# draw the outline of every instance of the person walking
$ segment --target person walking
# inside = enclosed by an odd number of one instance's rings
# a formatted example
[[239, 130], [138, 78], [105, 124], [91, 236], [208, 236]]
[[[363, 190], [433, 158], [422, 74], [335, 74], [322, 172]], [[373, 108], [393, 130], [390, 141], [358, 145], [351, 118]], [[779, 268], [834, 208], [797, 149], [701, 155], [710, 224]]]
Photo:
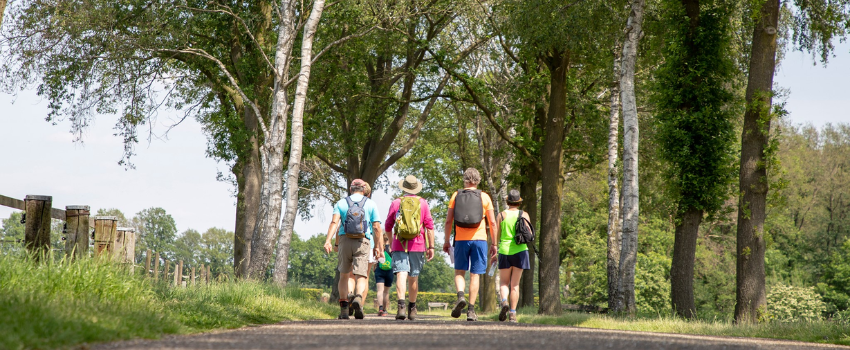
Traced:
[[[398, 300], [397, 320], [415, 320], [417, 315], [416, 303], [418, 291], [418, 277], [426, 260], [431, 261], [434, 256], [434, 224], [427, 201], [416, 195], [422, 190], [422, 185], [415, 176], [409, 175], [399, 182], [399, 187], [405, 194], [401, 197], [396, 199], [391, 203], [384, 229], [388, 234], [392, 231], [392, 262], [393, 272], [396, 276], [396, 284]], [[409, 303], [405, 304], [405, 296], [409, 286]]]
[[374, 270], [377, 294], [376, 295], [376, 299], [378, 306], [378, 316], [384, 316], [388, 315], [387, 309], [389, 302], [389, 292], [394, 280], [394, 276], [392, 266], [392, 258], [390, 252], [389, 246], [385, 246], [383, 260], [378, 259], [378, 263]]
[[[454, 278], [457, 291], [457, 299], [451, 313], [452, 317], [459, 318], [463, 308], [468, 306], [467, 321], [477, 321], [478, 317], [475, 311], [475, 303], [479, 287], [479, 275], [486, 273], [488, 256], [487, 237], [487, 228], [489, 224], [492, 245], [489, 249], [489, 257], [495, 258], [497, 251], [497, 231], [492, 201], [489, 195], [476, 188], [482, 179], [479, 173], [475, 168], [467, 168], [463, 176], [464, 188], [454, 193], [449, 202], [447, 215], [444, 229], [445, 235], [445, 242], [442, 250], [450, 254], [454, 254], [455, 274]], [[469, 303], [464, 296], [466, 270], [470, 272], [469, 291]], [[454, 227], [454, 250], [449, 242]]]
[[[369, 273], [369, 261], [370, 251], [370, 247], [384, 247], [383, 236], [376, 204], [369, 198], [365, 196], [366, 182], [360, 179], [354, 179], [349, 188], [351, 195], [335, 203], [333, 217], [329, 226], [324, 248], [329, 255], [334, 248], [332, 241], [333, 237], [337, 235], [338, 263], [338, 268], [340, 275], [338, 286], [340, 297], [340, 312], [339, 319], [349, 319], [349, 302], [352, 306], [355, 319], [363, 319], [363, 296], [368, 286], [367, 277]], [[349, 298], [349, 279], [342, 277], [349, 273], [353, 275], [356, 281], [353, 294], [353, 298]], [[376, 256], [381, 251], [375, 251]]]
[[500, 213], [497, 218], [497, 227], [499, 227], [498, 250], [498, 265], [500, 276], [500, 294], [501, 298], [499, 320], [504, 321], [509, 318], [510, 322], [517, 322], [516, 309], [519, 297], [519, 285], [523, 270], [531, 269], [527, 244], [517, 244], [515, 239], [517, 224], [521, 218], [530, 221], [529, 215], [519, 209], [523, 201], [518, 190], [511, 189], [506, 199], [508, 209]]
[[[350, 301], [354, 299], [355, 281], [355, 277], [351, 272], [346, 274], [341, 274], [340, 279], [344, 278], [348, 280], [348, 289], [349, 293], [348, 300]], [[368, 271], [374, 270], [377, 263], [377, 258], [374, 253], [375, 249], [374, 240], [370, 240], [370, 247], [368, 263]], [[364, 189], [363, 194], [370, 199], [371, 199], [372, 190], [369, 184], [364, 182], [363, 189]], [[369, 290], [368, 286], [369, 284], [369, 276], [367, 273], [366, 280], [367, 288], [363, 291], [362, 298], [364, 300], [368, 300], [367, 297]], [[349, 303], [349, 316], [354, 315], [353, 303]], [[334, 242], [336, 252], [337, 244], [336, 239]], [[384, 242], [387, 242], [386, 237], [384, 234]]]

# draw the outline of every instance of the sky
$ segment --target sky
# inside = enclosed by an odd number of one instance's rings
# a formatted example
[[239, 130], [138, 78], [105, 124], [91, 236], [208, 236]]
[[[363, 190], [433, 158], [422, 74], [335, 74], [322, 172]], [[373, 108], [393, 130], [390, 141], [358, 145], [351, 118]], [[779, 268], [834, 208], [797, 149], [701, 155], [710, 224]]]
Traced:
[[[38, 97], [34, 90], [20, 91], [16, 96], [0, 93], [0, 191], [2, 195], [23, 199], [27, 194], [53, 196], [53, 207], [63, 209], [68, 205], [90, 205], [94, 211], [100, 208], [118, 208], [129, 218], [145, 208], [162, 207], [174, 218], [179, 232], [191, 228], [202, 232], [211, 227], [218, 227], [233, 231], [235, 223], [235, 201], [232, 184], [216, 180], [218, 173], [229, 174], [228, 166], [205, 156], [206, 138], [197, 122], [188, 118], [165, 135], [166, 130], [180, 119], [180, 113], [163, 111], [151, 130], [155, 137], [150, 140], [141, 137], [132, 160], [136, 169], [126, 169], [117, 163], [122, 158], [123, 145], [120, 137], [114, 135], [115, 116], [97, 116], [84, 135], [82, 142], [74, 142], [69, 123], [60, 121], [55, 125], [45, 121], [48, 102]], [[850, 95], [846, 80], [850, 75], [850, 43], [836, 46], [836, 57], [832, 57], [826, 67], [816, 62], [809, 53], [787, 52], [774, 80], [779, 86], [791, 90], [785, 105], [791, 121], [822, 126], [828, 123], [850, 122], [850, 112], [847, 107]], [[308, 221], [297, 219], [295, 230], [303, 238], [326, 232], [332, 211], [331, 203], [322, 203], [313, 209], [313, 218]], [[385, 212], [395, 191], [391, 189], [377, 189], [372, 196]], [[16, 210], [0, 206], [0, 218], [6, 218]], [[392, 172], [389, 176], [391, 183], [398, 182], [398, 175]]]

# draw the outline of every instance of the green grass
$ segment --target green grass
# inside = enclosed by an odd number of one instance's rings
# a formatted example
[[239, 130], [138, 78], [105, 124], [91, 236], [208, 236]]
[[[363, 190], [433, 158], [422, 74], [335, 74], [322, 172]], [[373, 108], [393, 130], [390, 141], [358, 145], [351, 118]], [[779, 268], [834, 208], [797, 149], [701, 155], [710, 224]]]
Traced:
[[[536, 315], [536, 308], [526, 308], [518, 310], [518, 322], [525, 323], [573, 326], [591, 328], [669, 333], [720, 336], [747, 337], [779, 339], [796, 340], [809, 342], [828, 343], [850, 345], [850, 324], [828, 321], [787, 323], [775, 322], [752, 325], [735, 325], [728, 321], [709, 321], [701, 320], [689, 321], [679, 318], [664, 316], [646, 316], [631, 318], [573, 312], [566, 312], [560, 316], [546, 316]], [[487, 316], [488, 319], [496, 320], [498, 315], [494, 313]]]
[[235, 328], [250, 324], [272, 323], [284, 320], [333, 318], [338, 310], [333, 306], [305, 299], [295, 287], [286, 289], [255, 282], [232, 282], [185, 288], [170, 288], [143, 278], [131, 276], [117, 265], [85, 259], [74, 263], [61, 262], [37, 263], [24, 259], [0, 255], [0, 349], [46, 349], [67, 347], [78, 344], [137, 338], [157, 338], [165, 334], [183, 334], [223, 328]]

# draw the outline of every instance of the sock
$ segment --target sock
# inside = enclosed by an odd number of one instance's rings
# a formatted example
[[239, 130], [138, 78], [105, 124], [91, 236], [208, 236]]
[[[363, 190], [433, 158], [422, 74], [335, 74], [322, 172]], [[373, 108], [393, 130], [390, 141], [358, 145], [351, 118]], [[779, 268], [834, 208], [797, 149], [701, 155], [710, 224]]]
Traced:
[[379, 305], [379, 311], [383, 311], [384, 310], [384, 306], [383, 305]]
[[405, 303], [405, 300], [403, 299], [399, 299], [398, 302], [398, 304], [400, 308], [404, 307]]
[[415, 302], [410, 302], [409, 301], [408, 306], [409, 309], [413, 309], [415, 306]]
[[474, 311], [475, 307], [475, 305], [473, 304], [469, 304], [468, 309], [470, 311]]
[[511, 313], [516, 313], [516, 310], [515, 309], [511, 309], [510, 312]]
[[457, 294], [458, 298], [464, 298], [465, 293], [462, 291], [458, 291]]
[[503, 304], [507, 303], [507, 299], [502, 299], [501, 302]]
[[347, 300], [345, 299], [340, 299], [339, 303], [341, 308], [347, 308], [349, 304]]

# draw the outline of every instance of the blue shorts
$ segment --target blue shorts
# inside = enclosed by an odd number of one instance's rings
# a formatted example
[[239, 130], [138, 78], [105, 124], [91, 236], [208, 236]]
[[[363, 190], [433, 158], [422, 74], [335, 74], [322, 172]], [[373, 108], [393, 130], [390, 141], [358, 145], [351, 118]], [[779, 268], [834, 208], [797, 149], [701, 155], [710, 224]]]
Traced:
[[524, 270], [530, 270], [530, 265], [529, 254], [527, 250], [526, 251], [522, 251], [512, 255], [498, 254], [498, 269], [508, 269], [512, 267], [520, 268]]
[[487, 267], [487, 242], [483, 240], [475, 240], [471, 241], [456, 241], [454, 248], [455, 270], [469, 271], [473, 274], [485, 274]]
[[407, 272], [410, 277], [418, 277], [423, 267], [425, 261], [424, 252], [410, 252], [406, 253], [402, 251], [394, 251], [392, 254], [392, 273]]
[[375, 270], [375, 283], [383, 283], [386, 288], [388, 288], [392, 286], [394, 278], [393, 270], [382, 270], [378, 265]]

